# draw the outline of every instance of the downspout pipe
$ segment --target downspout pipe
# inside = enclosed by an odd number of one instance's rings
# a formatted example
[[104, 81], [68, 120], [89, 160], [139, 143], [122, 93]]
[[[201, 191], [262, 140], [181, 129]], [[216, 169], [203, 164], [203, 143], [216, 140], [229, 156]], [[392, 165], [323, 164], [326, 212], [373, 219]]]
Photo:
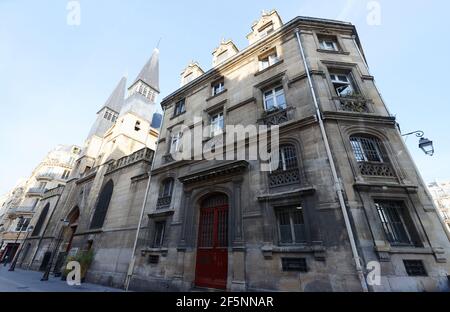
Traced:
[[334, 161], [331, 151], [321, 112], [316, 95], [316, 94], [310, 73], [300, 36], [300, 29], [296, 28], [295, 30], [296, 36], [300, 51], [301, 57], [303, 61], [309, 86], [311, 91], [316, 111], [316, 117], [318, 121], [321, 133], [323, 139], [333, 178], [334, 183], [338, 197], [343, 216], [351, 247], [351, 249], [356, 269], [361, 285], [363, 292], [368, 292], [368, 287], [361, 264], [361, 259], [358, 252], [355, 239], [351, 225], [344, 198], [343, 191], [340, 179], [339, 179]]
[[148, 173], [148, 180], [145, 193], [144, 198], [141, 209], [138, 225], [135, 238], [130, 261], [124, 285], [125, 291], [128, 291], [129, 287], [133, 274], [135, 265], [137, 244], [142, 224], [143, 216], [144, 218], [145, 209], [148, 198], [151, 182], [151, 174], [154, 168], [155, 164], [156, 151], [158, 148], [159, 141], [163, 128], [165, 111], [163, 108], [163, 116], [161, 124], [156, 143], [156, 148], [153, 155], [152, 160], [151, 167]]

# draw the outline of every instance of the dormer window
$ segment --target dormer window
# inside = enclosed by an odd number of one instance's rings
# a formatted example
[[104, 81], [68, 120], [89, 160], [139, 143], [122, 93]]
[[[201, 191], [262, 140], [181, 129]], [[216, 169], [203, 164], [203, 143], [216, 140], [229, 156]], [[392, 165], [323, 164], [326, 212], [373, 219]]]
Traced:
[[274, 26], [272, 22], [269, 23], [265, 25], [261, 28], [259, 30], [259, 37], [262, 38], [266, 37], [274, 31]]
[[190, 73], [184, 77], [184, 84], [186, 84], [194, 80], [194, 76], [193, 73]]
[[337, 38], [334, 36], [329, 36], [319, 35], [318, 37], [320, 49], [326, 50], [329, 51], [340, 51], [340, 48], [338, 44]]
[[275, 48], [264, 54], [259, 57], [259, 69], [260, 71], [265, 69], [275, 64], [279, 61], [279, 57], [278, 57], [276, 49]]
[[218, 95], [218, 94], [222, 93], [225, 89], [224, 85], [224, 81], [222, 80], [221, 80], [214, 83], [213, 82], [212, 89], [212, 96]]
[[223, 51], [225, 52], [220, 53], [217, 57], [216, 63], [219, 64], [225, 61], [228, 57], [228, 50]]

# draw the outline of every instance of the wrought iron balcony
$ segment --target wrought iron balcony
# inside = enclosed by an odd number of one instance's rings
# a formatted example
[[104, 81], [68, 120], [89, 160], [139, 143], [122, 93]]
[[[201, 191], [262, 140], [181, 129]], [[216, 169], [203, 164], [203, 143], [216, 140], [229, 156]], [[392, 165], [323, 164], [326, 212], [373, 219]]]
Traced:
[[365, 98], [357, 96], [355, 97], [351, 96], [348, 97], [341, 97], [339, 98], [340, 104], [340, 110], [345, 111], [351, 112], [366, 113], [370, 113], [369, 107], [368, 106], [367, 101]]
[[385, 177], [395, 177], [395, 174], [390, 164], [389, 163], [369, 162], [359, 162], [359, 169], [362, 175], [370, 176]]
[[151, 162], [153, 158], [154, 151], [148, 148], [144, 148], [128, 156], [123, 157], [118, 160], [113, 162], [108, 165], [107, 172], [108, 173], [114, 170], [122, 168], [142, 160], [150, 161]]
[[269, 176], [269, 187], [274, 187], [288, 185], [298, 183], [300, 182], [300, 176], [298, 168], [292, 168], [294, 169], [282, 170], [278, 170], [270, 173]]
[[171, 196], [166, 196], [164, 197], [159, 197], [157, 201], [157, 207], [158, 209], [166, 207], [170, 205], [171, 201]]
[[260, 124], [263, 124], [268, 126], [279, 125], [289, 121], [293, 119], [294, 115], [294, 108], [290, 107], [283, 109], [277, 109], [273, 111], [267, 112], [264, 113], [264, 115], [259, 121]]

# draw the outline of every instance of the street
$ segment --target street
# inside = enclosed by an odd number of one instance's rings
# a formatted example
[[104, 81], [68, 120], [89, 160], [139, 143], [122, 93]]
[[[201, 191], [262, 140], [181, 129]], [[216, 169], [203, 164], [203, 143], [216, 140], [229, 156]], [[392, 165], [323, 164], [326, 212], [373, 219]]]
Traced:
[[48, 281], [40, 281], [43, 274], [42, 272], [29, 271], [17, 269], [12, 272], [8, 271], [9, 266], [4, 267], [3, 264], [0, 268], [0, 292], [123, 292], [119, 289], [111, 288], [93, 284], [85, 283], [79, 286], [70, 286], [59, 278], [56, 278], [51, 275]]

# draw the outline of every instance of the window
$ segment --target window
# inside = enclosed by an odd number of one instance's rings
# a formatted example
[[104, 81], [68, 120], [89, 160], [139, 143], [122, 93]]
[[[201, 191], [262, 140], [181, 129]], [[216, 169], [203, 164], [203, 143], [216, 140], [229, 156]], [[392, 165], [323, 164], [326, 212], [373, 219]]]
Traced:
[[278, 170], [286, 171], [292, 169], [296, 169], [298, 168], [298, 164], [296, 152], [295, 147], [292, 145], [282, 145], [280, 146], [279, 159], [279, 163]]
[[185, 112], [185, 99], [181, 99], [175, 104], [174, 115], [175, 116], [177, 116]]
[[274, 27], [272, 22], [269, 23], [265, 25], [261, 28], [259, 30], [259, 37], [262, 38], [267, 36], [274, 31]]
[[306, 241], [305, 227], [302, 207], [291, 207], [287, 208], [282, 208], [277, 209], [276, 213], [278, 225], [279, 243], [282, 244], [294, 244], [305, 243]]
[[403, 202], [393, 201], [383, 201], [379, 200], [374, 202], [385, 233], [389, 242], [394, 245], [413, 245], [411, 236], [411, 232], [408, 228], [412, 227], [411, 223], [412, 223], [407, 214], [406, 208]]
[[363, 137], [354, 136], [350, 138], [351, 145], [356, 159], [359, 162], [380, 162], [380, 163], [384, 162], [381, 152], [380, 143], [377, 138]]
[[157, 203], [157, 208], [160, 208], [165, 207], [170, 205], [173, 189], [174, 183], [174, 179], [170, 178], [168, 178], [163, 181], [160, 187], [158, 200]]
[[213, 137], [222, 134], [224, 127], [224, 119], [223, 112], [221, 112], [211, 116], [211, 120], [210, 131], [211, 137]]
[[141, 129], [140, 125], [141, 125], [140, 121], [136, 121], [135, 126], [135, 131], [140, 131]]
[[355, 94], [356, 90], [351, 76], [350, 73], [330, 73], [330, 76], [332, 83], [337, 95], [341, 97], [351, 96]]
[[18, 232], [23, 232], [27, 231], [29, 224], [31, 219], [29, 218], [18, 218], [18, 219], [15, 231]]
[[224, 85], [224, 80], [217, 82], [213, 84], [212, 89], [212, 96], [218, 95], [219, 94], [225, 90]]
[[70, 170], [64, 170], [64, 171], [61, 177], [63, 179], [68, 179], [68, 178], [70, 174]]
[[284, 90], [282, 86], [278, 86], [276, 87], [266, 91], [265, 90], [263, 94], [264, 106], [266, 111], [270, 111], [278, 108], [279, 109], [285, 109], [286, 107], [286, 102], [285, 97]]
[[403, 260], [404, 265], [407, 273], [409, 276], [427, 276], [427, 273], [422, 260]]
[[259, 57], [259, 69], [262, 70], [263, 70], [277, 63], [279, 60], [276, 50], [277, 49], [273, 49], [267, 54], [262, 55], [264, 56]]
[[158, 248], [162, 247], [163, 243], [165, 228], [166, 221], [159, 221], [157, 222], [155, 222], [155, 229], [153, 243], [153, 248]]
[[182, 151], [182, 145], [181, 141], [182, 137], [182, 133], [181, 132], [177, 132], [177, 133], [172, 135], [171, 138], [170, 150], [170, 154], [174, 154]]
[[282, 267], [283, 271], [290, 271], [305, 272], [309, 271], [307, 269], [306, 259], [304, 258], [282, 258]]
[[34, 229], [32, 233], [32, 236], [36, 236], [39, 235], [48, 213], [50, 205], [51, 204], [47, 203], [42, 210], [39, 216], [38, 220], [35, 225]]
[[99, 196], [94, 213], [93, 217], [91, 222], [90, 229], [102, 228], [104, 223], [109, 206], [110, 201], [112, 196], [114, 185], [112, 180], [109, 180], [105, 185], [102, 190]]
[[337, 42], [337, 38], [332, 36], [323, 36], [319, 35], [318, 37], [320, 48], [324, 50], [333, 51], [340, 51], [339, 46]]

